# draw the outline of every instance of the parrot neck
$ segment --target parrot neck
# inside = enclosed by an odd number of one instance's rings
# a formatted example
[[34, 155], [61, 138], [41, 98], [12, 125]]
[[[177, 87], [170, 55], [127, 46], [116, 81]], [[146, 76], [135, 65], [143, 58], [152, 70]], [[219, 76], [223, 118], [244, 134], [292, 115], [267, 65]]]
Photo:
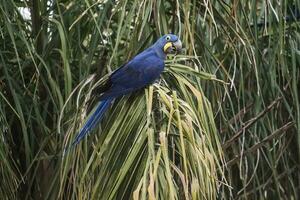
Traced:
[[156, 47], [158, 46], [154, 46], [152, 47], [158, 57], [164, 60], [166, 59], [166, 55], [163, 51], [162, 48]]

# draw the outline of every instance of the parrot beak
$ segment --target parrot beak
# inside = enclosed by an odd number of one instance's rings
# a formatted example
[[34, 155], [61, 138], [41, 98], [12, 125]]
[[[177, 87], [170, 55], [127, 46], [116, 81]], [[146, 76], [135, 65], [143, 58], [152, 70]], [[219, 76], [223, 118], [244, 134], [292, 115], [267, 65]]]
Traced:
[[179, 39], [175, 42], [169, 42], [165, 44], [164, 48], [164, 52], [167, 53], [177, 53], [181, 51], [182, 47], [182, 43]]
[[182, 49], [182, 43], [180, 39], [177, 40], [177, 41], [172, 44], [172, 48], [174, 49], [176, 53], [179, 53]]

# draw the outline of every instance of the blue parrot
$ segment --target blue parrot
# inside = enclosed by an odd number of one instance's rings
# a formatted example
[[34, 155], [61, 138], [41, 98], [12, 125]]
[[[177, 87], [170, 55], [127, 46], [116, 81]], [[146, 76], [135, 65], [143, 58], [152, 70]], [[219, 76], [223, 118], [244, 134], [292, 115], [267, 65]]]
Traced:
[[179, 38], [175, 35], [171, 34], [167, 34], [158, 39], [153, 45], [137, 55], [131, 60], [113, 72], [111, 74], [101, 90], [101, 93], [99, 97], [100, 102], [97, 107], [80, 130], [78, 134], [71, 145], [71, 147], [79, 143], [100, 121], [111, 104], [114, 99], [145, 87], [151, 84], [156, 80], [157, 80], [164, 69], [165, 64], [164, 63], [167, 54], [172, 53], [176, 53], [180, 51], [182, 47], [182, 44]]

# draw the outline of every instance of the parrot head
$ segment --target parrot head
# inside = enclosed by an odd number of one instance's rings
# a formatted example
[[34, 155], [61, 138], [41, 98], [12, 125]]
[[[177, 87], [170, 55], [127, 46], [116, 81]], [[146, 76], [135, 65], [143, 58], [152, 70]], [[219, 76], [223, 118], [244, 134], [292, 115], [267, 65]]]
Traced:
[[172, 53], [176, 53], [180, 52], [182, 48], [182, 44], [180, 40], [177, 35], [171, 34], [167, 34], [163, 36], [154, 44], [154, 45], [159, 48], [166, 54]]

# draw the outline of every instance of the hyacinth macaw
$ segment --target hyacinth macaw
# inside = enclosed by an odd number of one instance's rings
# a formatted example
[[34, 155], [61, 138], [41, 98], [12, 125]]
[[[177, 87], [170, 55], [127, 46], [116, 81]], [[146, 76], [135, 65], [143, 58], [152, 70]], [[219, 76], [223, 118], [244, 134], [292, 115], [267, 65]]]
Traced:
[[172, 53], [176, 53], [181, 50], [182, 44], [179, 38], [175, 35], [171, 34], [168, 34], [163, 36], [159, 39], [153, 45], [137, 55], [131, 60], [113, 72], [112, 73], [105, 84], [104, 90], [102, 89], [99, 99], [100, 102], [95, 110], [80, 130], [78, 134], [74, 140], [71, 146], [78, 144], [100, 121], [104, 115], [105, 111], [108, 109], [114, 99], [145, 87], [157, 80], [164, 69], [165, 64], [164, 63], [167, 54]]

